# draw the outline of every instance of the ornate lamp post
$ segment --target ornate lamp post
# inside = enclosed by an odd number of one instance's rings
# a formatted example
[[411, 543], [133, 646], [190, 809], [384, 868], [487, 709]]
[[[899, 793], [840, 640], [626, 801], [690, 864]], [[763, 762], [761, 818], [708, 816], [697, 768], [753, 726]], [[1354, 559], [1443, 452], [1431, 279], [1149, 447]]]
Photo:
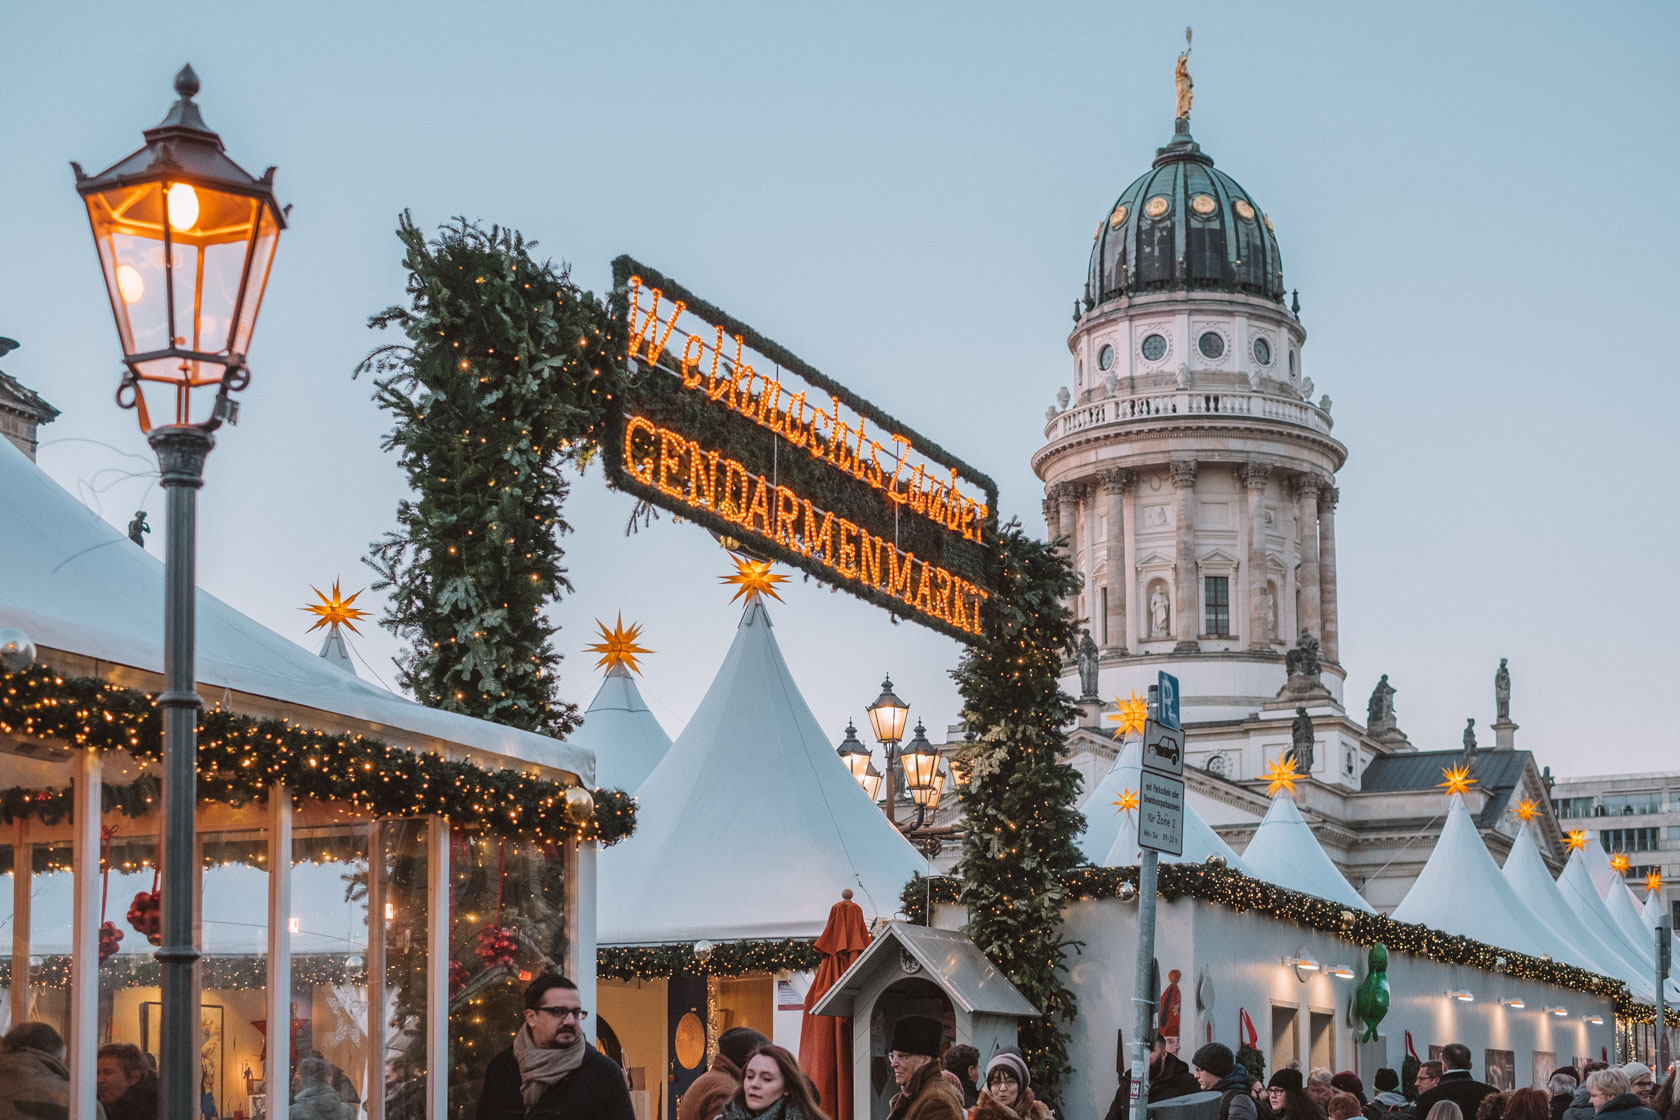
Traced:
[[866, 709], [874, 735], [884, 748], [886, 765], [885, 776], [885, 802], [887, 819], [896, 826], [894, 775], [897, 745], [902, 739], [909, 706], [894, 694], [890, 677], [884, 678], [881, 695]]
[[[202, 879], [195, 860], [196, 755], [195, 592], [196, 494], [217, 427], [238, 417], [231, 395], [250, 381], [245, 360], [285, 213], [274, 200], [272, 167], [255, 179], [226, 156], [219, 136], [205, 125], [194, 102], [200, 81], [188, 65], [174, 79], [179, 98], [159, 125], [144, 131], [145, 146], [93, 177], [71, 164], [88, 213], [124, 355], [125, 370], [116, 396], [120, 406], [133, 409], [157, 457], [168, 502], [164, 646], [166, 690], [157, 700], [164, 713], [163, 833], [160, 1055], [161, 1117], [195, 1116], [199, 1103], [196, 1007], [192, 921]], [[157, 386], [151, 403], [174, 417], [155, 427], [146, 387]]]
[[857, 737], [855, 725], [849, 720], [845, 736], [837, 748], [837, 753], [872, 801], [877, 796], [882, 782], [882, 774], [873, 764], [870, 753]]
[[920, 828], [927, 817], [937, 809], [943, 791], [943, 777], [940, 773], [941, 756], [926, 737], [924, 724], [919, 719], [913, 738], [900, 756], [909, 793], [918, 808], [917, 822], [910, 831]]

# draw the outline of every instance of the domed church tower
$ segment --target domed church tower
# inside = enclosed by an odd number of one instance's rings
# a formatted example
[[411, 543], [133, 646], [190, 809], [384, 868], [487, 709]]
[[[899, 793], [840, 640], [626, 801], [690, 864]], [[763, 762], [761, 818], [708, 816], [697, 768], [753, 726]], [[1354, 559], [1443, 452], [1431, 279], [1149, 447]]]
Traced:
[[[1097, 647], [1097, 697], [1142, 695], [1161, 669], [1179, 676], [1185, 725], [1243, 721], [1284, 700], [1285, 652], [1307, 635], [1317, 643], [1322, 669], [1315, 707], [1341, 712], [1334, 520], [1336, 477], [1347, 451], [1332, 435], [1329, 397], [1314, 401], [1302, 357], [1306, 333], [1289, 302], [1273, 223], [1257, 199], [1220, 169], [1189, 134], [1188, 75], [1181, 57], [1179, 115], [1171, 140], [1098, 221], [1083, 295], [1070, 337], [1071, 387], [1059, 391], [1031, 465], [1045, 484], [1049, 536], [1063, 541], [1084, 581], [1073, 607]], [[1073, 696], [1086, 691], [1070, 658], [1066, 687]]]

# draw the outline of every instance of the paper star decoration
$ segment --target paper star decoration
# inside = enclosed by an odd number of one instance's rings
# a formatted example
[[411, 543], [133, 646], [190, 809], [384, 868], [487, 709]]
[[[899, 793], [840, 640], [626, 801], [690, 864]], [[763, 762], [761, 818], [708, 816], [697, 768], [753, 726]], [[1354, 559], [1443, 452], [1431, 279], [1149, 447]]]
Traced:
[[1538, 807], [1538, 803], [1530, 799], [1522, 799], [1517, 805], [1515, 811], [1517, 818], [1521, 821], [1530, 821], [1535, 818]]
[[720, 577], [721, 582], [737, 585], [738, 589], [731, 601], [741, 599], [744, 595], [750, 603], [755, 596], [766, 595], [779, 601], [783, 601], [775, 590], [775, 585], [786, 581], [788, 577], [771, 572], [771, 562], [753, 560], [737, 555], [732, 555], [737, 571], [731, 575]]
[[1113, 802], [1118, 812], [1123, 812], [1137, 810], [1139, 806], [1139, 795], [1137, 791], [1127, 789], [1122, 791], [1119, 797]]
[[1565, 840], [1565, 846], [1568, 851], [1582, 851], [1589, 841], [1588, 834], [1582, 830], [1572, 830], [1567, 833]]
[[1147, 719], [1147, 702], [1138, 697], [1134, 690], [1128, 700], [1122, 701], [1116, 695], [1115, 700], [1117, 711], [1107, 714], [1106, 718], [1117, 723], [1112, 737], [1123, 739], [1130, 734], [1143, 734]]
[[1291, 755], [1269, 762], [1264, 776], [1268, 783], [1268, 796], [1274, 796], [1281, 790], [1294, 795], [1296, 782], [1305, 777], [1300, 772], [1295, 758]]
[[1610, 858], [1609, 864], [1611, 869], [1620, 875], [1625, 875], [1631, 866], [1628, 858], [1623, 852], [1616, 852]]
[[1645, 879], [1645, 886], [1648, 891], [1655, 893], [1661, 891], [1663, 883], [1661, 872], [1657, 870], [1652, 870], [1647, 875]]
[[1443, 788], [1447, 797], [1456, 794], [1467, 794], [1471, 785], [1476, 783], [1477, 779], [1471, 777], [1468, 766], [1461, 764], [1441, 770], [1446, 781], [1438, 783], [1438, 787]]
[[642, 628], [640, 624], [633, 624], [627, 628], [623, 625], [621, 611], [613, 628], [609, 629], [597, 619], [601, 641], [586, 646], [586, 652], [601, 654], [596, 668], [611, 668], [621, 664], [639, 675], [640, 669], [636, 657], [656, 652], [638, 645], [638, 641]]
[[320, 602], [307, 605], [299, 609], [318, 615], [317, 621], [310, 627], [308, 632], [330, 625], [343, 625], [352, 632], [359, 634], [354, 622], [367, 616], [368, 612], [351, 606], [363, 591], [358, 591], [342, 598], [338, 581], [334, 580], [330, 597], [316, 588], [311, 587]]

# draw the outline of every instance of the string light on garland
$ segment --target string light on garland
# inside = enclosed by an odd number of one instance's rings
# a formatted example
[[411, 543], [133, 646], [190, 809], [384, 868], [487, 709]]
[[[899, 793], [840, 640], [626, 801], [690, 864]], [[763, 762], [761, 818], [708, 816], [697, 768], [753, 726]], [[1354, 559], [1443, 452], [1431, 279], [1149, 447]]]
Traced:
[[1462, 764], [1457, 764], [1449, 768], [1443, 768], [1442, 772], [1445, 780], [1437, 784], [1439, 788], [1443, 788], [1446, 796], [1457, 794], [1463, 795], [1470, 793], [1470, 786], [1476, 783], [1478, 779], [1471, 777], [1469, 767]]
[[330, 596], [313, 587], [311, 588], [319, 602], [305, 605], [301, 610], [316, 615], [317, 619], [307, 632], [312, 632], [325, 626], [343, 626], [353, 633], [361, 634], [354, 623], [367, 616], [368, 612], [352, 605], [363, 591], [359, 590], [346, 597], [341, 596], [339, 580], [334, 580]]
[[639, 624], [633, 624], [627, 628], [623, 624], [621, 611], [612, 629], [607, 628], [604, 623], [596, 620], [601, 640], [585, 647], [587, 652], [601, 655], [594, 668], [609, 670], [621, 666], [639, 675], [640, 669], [637, 657], [655, 652], [637, 644], [643, 627]]
[[1267, 792], [1269, 797], [1274, 797], [1281, 791], [1294, 795], [1296, 784], [1303, 776], [1300, 772], [1295, 757], [1291, 753], [1269, 763], [1264, 776], [1268, 783]]
[[[625, 980], [667, 979], [680, 974], [729, 977], [815, 970], [820, 958], [813, 941], [797, 939], [691, 942], [635, 946], [606, 946], [597, 948], [597, 975], [602, 978]], [[710, 945], [703, 955], [699, 950], [701, 945]]]
[[780, 596], [774, 586], [787, 580], [787, 576], [772, 572], [772, 564], [767, 561], [754, 560], [744, 556], [731, 554], [737, 569], [733, 574], [719, 577], [721, 582], [736, 586], [737, 590], [731, 602], [745, 597], [749, 603], [762, 594], [781, 602]]
[[1109, 720], [1114, 721], [1117, 725], [1113, 732], [1113, 737], [1122, 740], [1129, 735], [1142, 735], [1145, 729], [1147, 718], [1147, 702], [1133, 691], [1128, 700], [1123, 701], [1115, 697], [1116, 711], [1105, 716]]

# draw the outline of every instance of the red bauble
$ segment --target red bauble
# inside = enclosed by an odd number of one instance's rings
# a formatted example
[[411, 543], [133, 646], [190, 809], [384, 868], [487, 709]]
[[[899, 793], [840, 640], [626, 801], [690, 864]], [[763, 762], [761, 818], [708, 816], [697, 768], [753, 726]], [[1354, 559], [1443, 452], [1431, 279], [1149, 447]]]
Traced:
[[467, 965], [461, 961], [451, 959], [449, 966], [449, 990], [452, 997], [460, 994], [465, 988], [470, 977], [470, 971]]
[[512, 964], [518, 947], [509, 928], [496, 925], [487, 925], [479, 933], [475, 950], [476, 954], [486, 967]]
[[143, 891], [136, 894], [127, 914], [127, 919], [132, 927], [147, 938], [148, 942], [154, 945], [161, 945], [161, 912], [160, 891]]
[[98, 952], [101, 963], [115, 955], [125, 934], [112, 922], [106, 921], [101, 924], [99, 931], [99, 941]]

